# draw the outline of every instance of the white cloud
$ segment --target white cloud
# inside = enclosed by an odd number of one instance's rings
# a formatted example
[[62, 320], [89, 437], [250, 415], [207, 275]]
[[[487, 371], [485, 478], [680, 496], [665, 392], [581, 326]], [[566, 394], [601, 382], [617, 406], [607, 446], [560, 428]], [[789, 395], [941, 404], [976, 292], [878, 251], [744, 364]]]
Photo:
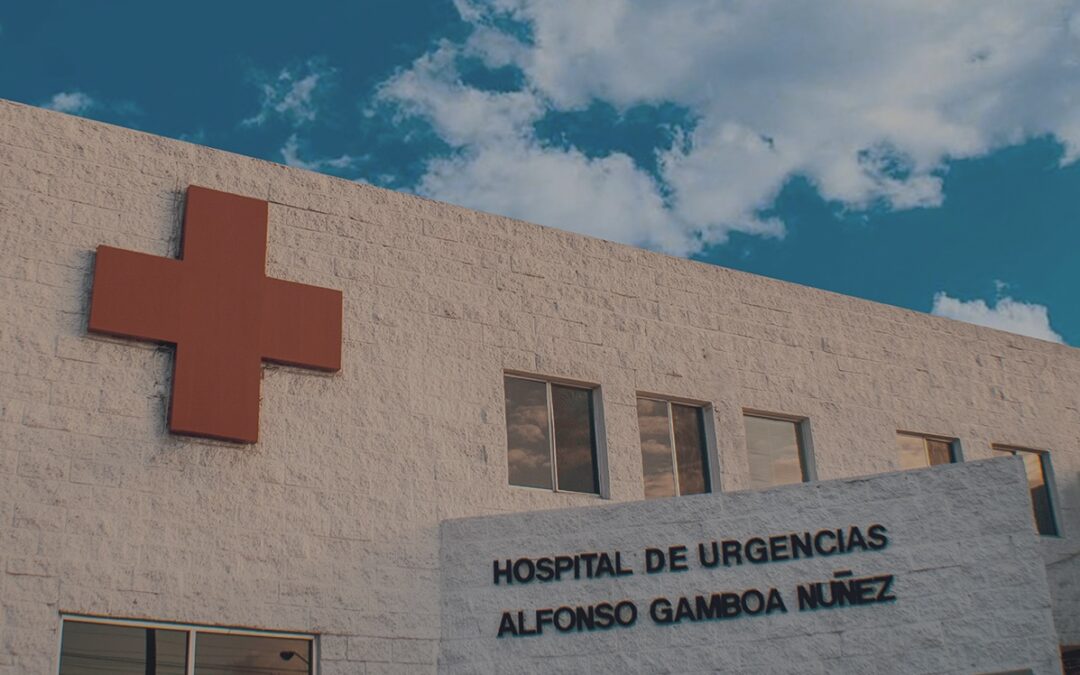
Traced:
[[968, 301], [952, 298], [943, 291], [934, 295], [931, 313], [936, 315], [1057, 343], [1063, 343], [1062, 336], [1051, 328], [1048, 308], [1042, 305], [1018, 301], [1008, 296], [998, 298], [992, 307], [980, 299]]
[[321, 65], [318, 61], [312, 60], [307, 62], [299, 73], [289, 68], [283, 69], [273, 79], [263, 80], [260, 84], [262, 99], [260, 111], [254, 116], [244, 119], [241, 123], [245, 126], [261, 126], [274, 117], [279, 117], [297, 125], [314, 121], [318, 112], [315, 96], [317, 88], [334, 73], [334, 69]]
[[56, 94], [47, 102], [41, 104], [41, 107], [62, 112], [73, 114], [81, 114], [97, 106], [97, 102], [91, 96], [79, 91], [72, 91], [70, 92], [60, 92]]
[[[676, 0], [641, 3], [607, 0], [568, 4], [559, 0], [456, 0], [460, 13], [475, 29], [462, 44], [444, 42], [384, 84], [381, 95], [406, 114], [425, 117], [458, 154], [434, 160], [416, 189], [434, 197], [680, 253], [692, 252], [704, 242], [722, 242], [732, 230], [782, 237], [783, 223], [759, 216], [790, 177], [805, 175], [825, 197], [857, 209], [879, 204], [898, 209], [936, 206], [943, 200], [941, 174], [949, 159], [975, 157], [1034, 136], [1052, 134], [1066, 147], [1065, 163], [1080, 158], [1080, 14], [1075, 0], [939, 0], [935, 2], [830, 0], [793, 5], [783, 0]], [[546, 112], [581, 109], [598, 99], [619, 108], [667, 102], [686, 107], [697, 122], [669, 147], [658, 147], [659, 170], [655, 179], [620, 153], [589, 159], [573, 148], [544, 146], [531, 129]], [[488, 92], [463, 84], [454, 64], [461, 56], [477, 56], [491, 68], [515, 63], [525, 75], [519, 91]], [[629, 190], [646, 190], [635, 209], [601, 201], [626, 199]], [[543, 197], [572, 174], [578, 190]], [[521, 41], [507, 26], [515, 22], [527, 26], [531, 38]]]
[[358, 161], [357, 157], [345, 154], [335, 158], [324, 158], [304, 160], [300, 156], [300, 142], [295, 132], [288, 139], [280, 151], [285, 164], [292, 167], [313, 171], [321, 171], [327, 169], [344, 169], [351, 168]]

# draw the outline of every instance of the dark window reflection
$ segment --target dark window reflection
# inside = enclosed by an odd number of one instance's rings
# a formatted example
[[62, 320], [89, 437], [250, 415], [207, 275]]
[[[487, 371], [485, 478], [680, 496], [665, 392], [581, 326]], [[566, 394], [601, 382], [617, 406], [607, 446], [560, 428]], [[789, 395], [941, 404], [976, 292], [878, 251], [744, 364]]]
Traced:
[[577, 492], [598, 493], [592, 402], [592, 395], [590, 390], [552, 384], [551, 388], [552, 406], [555, 435], [556, 468], [558, 489]]
[[509, 482], [513, 485], [544, 488], [552, 488], [551, 456], [546, 383], [518, 378], [505, 377], [506, 420], [508, 448]]
[[676, 495], [674, 472], [672, 461], [671, 430], [669, 424], [667, 402], [650, 399], [638, 398], [637, 406], [641, 445], [645, 494], [646, 498], [672, 497]]
[[310, 673], [311, 641], [286, 638], [208, 633], [199, 632], [196, 640], [195, 675], [249, 675], [253, 673], [268, 675], [306, 674]]
[[1038, 533], [1044, 535], [1058, 535], [1056, 522], [1054, 518], [1044, 462], [1048, 460], [1043, 452], [997, 448], [998, 451], [1021, 456], [1024, 463], [1032, 503], [1033, 517]]
[[683, 495], [706, 493], [709, 489], [708, 476], [706, 468], [706, 446], [704, 432], [703, 412], [701, 408], [677, 404], [672, 404], [673, 425], [678, 471], [679, 493]]
[[187, 631], [181, 631], [122, 626], [74, 621], [64, 621], [61, 654], [60, 675], [100, 675], [104, 673], [115, 675], [184, 675], [186, 671]]

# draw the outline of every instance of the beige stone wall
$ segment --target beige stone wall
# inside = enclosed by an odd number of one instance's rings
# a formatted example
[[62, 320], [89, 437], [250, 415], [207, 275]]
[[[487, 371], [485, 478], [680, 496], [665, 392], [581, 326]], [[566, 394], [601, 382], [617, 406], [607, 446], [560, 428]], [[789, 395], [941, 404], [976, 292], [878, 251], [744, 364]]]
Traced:
[[[809, 416], [819, 478], [842, 478], [894, 470], [896, 429], [958, 436], [966, 459], [989, 457], [991, 441], [1052, 450], [1065, 537], [1042, 540], [1059, 630], [1067, 642], [1080, 643], [1080, 351], [1064, 347], [649, 252], [2, 101], [0, 108], [0, 673], [46, 673], [55, 668], [60, 611], [319, 632], [325, 672], [431, 672], [439, 633], [438, 523], [446, 518], [599, 503], [598, 499], [507, 486], [502, 372], [516, 370], [598, 384], [601, 390], [612, 501], [643, 497], [634, 393], [644, 391], [712, 402], [722, 490], [746, 487], [742, 408]], [[168, 436], [164, 429], [171, 367], [171, 350], [85, 334], [92, 251], [101, 243], [169, 257], [177, 253], [184, 190], [190, 183], [270, 200], [268, 275], [345, 291], [344, 366], [335, 376], [268, 365], [263, 369], [261, 443], [248, 447]]]

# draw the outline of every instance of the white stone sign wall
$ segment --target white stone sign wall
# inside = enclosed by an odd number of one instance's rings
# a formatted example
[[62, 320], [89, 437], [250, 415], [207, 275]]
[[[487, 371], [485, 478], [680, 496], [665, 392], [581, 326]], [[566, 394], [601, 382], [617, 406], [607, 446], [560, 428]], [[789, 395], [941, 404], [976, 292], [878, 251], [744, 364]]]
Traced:
[[1026, 668], [1051, 674], [1059, 669], [1047, 584], [1029, 514], [1028, 496], [1019, 461], [1007, 459], [768, 490], [452, 521], [442, 526], [442, 642], [440, 669], [445, 672], [799, 672], [990, 672]]

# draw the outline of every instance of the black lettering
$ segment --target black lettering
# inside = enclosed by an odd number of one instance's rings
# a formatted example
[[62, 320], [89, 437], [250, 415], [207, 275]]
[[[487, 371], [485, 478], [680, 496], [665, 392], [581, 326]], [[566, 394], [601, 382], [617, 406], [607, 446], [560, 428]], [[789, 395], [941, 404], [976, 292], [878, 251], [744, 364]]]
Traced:
[[621, 552], [615, 552], [615, 564], [617, 576], [625, 576], [634, 574], [632, 568], [624, 566], [621, 556]]
[[775, 611], [787, 612], [786, 606], [779, 591], [775, 588], [771, 588], [769, 591], [767, 600], [765, 613], [769, 614]]
[[815, 550], [818, 554], [826, 556], [831, 555], [837, 552], [837, 549], [834, 542], [833, 548], [826, 549], [823, 545], [821, 540], [828, 538], [835, 540], [836, 537], [834, 532], [829, 530], [821, 530], [814, 535], [814, 546]]
[[597, 605], [595, 610], [596, 624], [597, 628], [604, 629], [610, 628], [614, 623], [614, 613], [612, 604], [604, 602]]
[[730, 566], [729, 558], [735, 558], [735, 564], [742, 564], [742, 545], [740, 541], [726, 540], [721, 543], [722, 557], [724, 566]]
[[720, 598], [721, 614], [721, 618], [731, 618], [736, 617], [741, 613], [740, 600], [738, 595], [734, 593], [722, 593]]
[[812, 610], [818, 609], [820, 602], [818, 583], [804, 585], [798, 585], [797, 592], [799, 611]]
[[805, 532], [801, 534], [791, 534], [790, 539], [793, 559], [799, 559], [801, 555], [808, 558], [813, 556], [813, 551], [812, 538], [810, 532]]
[[663, 597], [658, 597], [653, 600], [650, 605], [650, 616], [656, 624], [671, 624], [673, 615], [670, 601]]
[[699, 560], [700, 564], [705, 568], [714, 568], [720, 563], [719, 552], [719, 547], [717, 541], [712, 541], [710, 545], [710, 550], [711, 556], [706, 553], [706, 544], [702, 543], [698, 544]]
[[669, 566], [671, 571], [685, 571], [690, 568], [686, 562], [687, 554], [687, 546], [674, 546], [669, 548]]
[[699, 619], [716, 619], [721, 618], [720, 594], [713, 594], [710, 596], [697, 596], [696, 601], [696, 612]]
[[553, 609], [540, 609], [535, 612], [536, 622], [536, 634], [542, 634], [544, 625], [547, 624], [552, 624]]
[[576, 607], [576, 624], [579, 633], [583, 630], [594, 630], [595, 624], [594, 608], [592, 606], [584, 607]]
[[539, 627], [531, 630], [527, 629], [523, 610], [518, 612], [518, 628], [519, 632], [518, 634], [522, 636], [535, 635], [539, 634]]
[[646, 572], [651, 574], [663, 571], [666, 564], [665, 554], [662, 550], [654, 548], [648, 548], [645, 550], [646, 566]]
[[867, 544], [860, 529], [857, 527], [851, 527], [848, 536], [848, 550], [851, 551], [857, 547], [864, 551], [868, 548]]
[[876, 578], [874, 580], [882, 583], [878, 594], [876, 598], [876, 602], [887, 602], [896, 600], [896, 596], [889, 593], [891, 587], [894, 579], [894, 575], [884, 575]]
[[788, 550], [789, 540], [787, 536], [781, 535], [770, 537], [768, 541], [769, 545], [769, 554], [772, 561], [781, 561], [790, 559]]
[[761, 613], [765, 607], [765, 597], [761, 592], [755, 589], [751, 589], [744, 592], [741, 598], [741, 608], [744, 613], [751, 615], [755, 615]]
[[848, 583], [844, 581], [838, 581], [834, 580], [829, 584], [832, 603], [828, 606], [834, 606], [843, 607], [851, 603], [851, 599], [853, 594]]
[[551, 582], [555, 573], [553, 560], [550, 558], [539, 558], [536, 563], [536, 579], [540, 582]]
[[506, 560], [506, 564], [505, 568], [501, 568], [498, 560], [495, 561], [493, 561], [494, 575], [494, 584], [499, 585], [501, 577], [505, 577], [507, 585], [508, 584], [512, 583], [511, 570], [512, 565], [510, 560]]
[[846, 543], [845, 544], [844, 531], [841, 529], [837, 529], [836, 532], [838, 542], [837, 549], [839, 553], [847, 553], [848, 549]]
[[687, 617], [693, 618], [694, 616], [692, 607], [689, 601], [686, 597], [679, 597], [676, 608], [674, 622], [678, 623]]
[[[555, 610], [553, 618], [553, 626], [560, 632], [568, 632], [574, 628], [575, 618], [575, 612], [573, 608], [564, 606]], [[560, 617], [568, 617], [568, 623], [561, 622]]]
[[596, 577], [607, 576], [616, 576], [612, 561], [607, 553], [601, 553], [598, 560], [596, 572]]
[[584, 553], [579, 556], [580, 559], [585, 562], [585, 568], [586, 578], [593, 578], [594, 574], [594, 563], [599, 555], [595, 553]]
[[503, 612], [501, 619], [497, 637], [501, 638], [507, 633], [513, 636], [517, 636], [518, 632], [510, 612]]
[[852, 600], [853, 604], [862, 605], [874, 602], [874, 579], [853, 579], [851, 583], [852, 591]]
[[880, 550], [885, 548], [888, 544], [887, 530], [883, 525], [877, 524], [873, 524], [868, 529], [869, 548], [873, 550]]
[[532, 560], [527, 559], [520, 559], [514, 563], [513, 570], [513, 575], [516, 581], [520, 583], [527, 583], [533, 580], [535, 573], [535, 566]]
[[[636, 622], [638, 614], [637, 606], [631, 601], [620, 601], [615, 608], [615, 617], [619, 625], [626, 627], [632, 626]], [[628, 614], [623, 611], [628, 609]]]
[[561, 580], [563, 574], [571, 571], [574, 567], [574, 559], [569, 556], [555, 556], [555, 580]]
[[746, 542], [745, 549], [746, 558], [749, 562], [756, 563], [761, 563], [768, 562], [768, 550], [766, 546], [766, 542], [760, 538], [752, 538]]

